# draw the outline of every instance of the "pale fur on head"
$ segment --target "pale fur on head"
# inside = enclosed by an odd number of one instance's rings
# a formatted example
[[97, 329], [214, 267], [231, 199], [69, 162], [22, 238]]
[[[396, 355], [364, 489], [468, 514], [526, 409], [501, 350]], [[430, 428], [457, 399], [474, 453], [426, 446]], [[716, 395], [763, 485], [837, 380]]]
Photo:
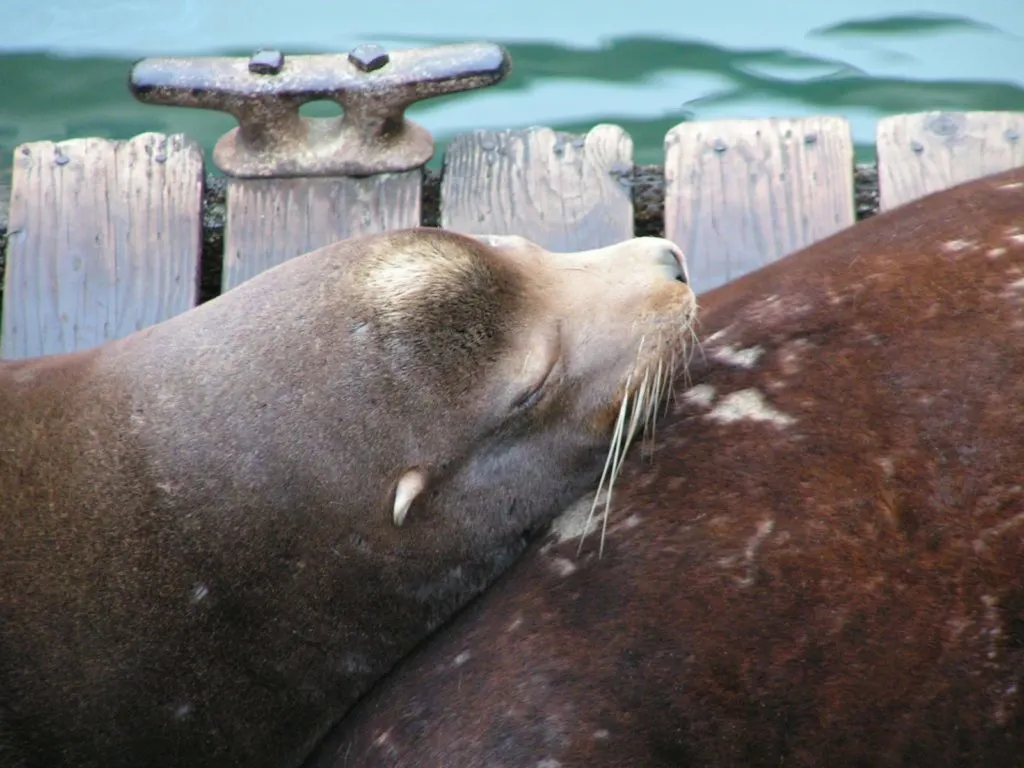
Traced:
[[[418, 362], [418, 375], [478, 370], [480, 366], [473, 361], [492, 355], [507, 346], [509, 337], [521, 330], [524, 308], [530, 304], [532, 293], [528, 274], [516, 270], [504, 260], [457, 238], [449, 238], [442, 244], [402, 232], [387, 240], [372, 241], [373, 252], [359, 264], [354, 282], [366, 299], [365, 322], [375, 325], [377, 341], [392, 349], [399, 360]], [[447, 381], [460, 391], [473, 381]]]

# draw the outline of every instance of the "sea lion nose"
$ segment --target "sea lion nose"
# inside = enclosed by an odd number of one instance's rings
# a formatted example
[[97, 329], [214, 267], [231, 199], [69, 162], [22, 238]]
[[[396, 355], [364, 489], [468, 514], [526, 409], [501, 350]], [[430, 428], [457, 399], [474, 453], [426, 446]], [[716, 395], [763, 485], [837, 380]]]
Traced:
[[677, 281], [685, 284], [689, 283], [688, 273], [685, 256], [680, 249], [673, 245], [669, 244], [664, 247], [659, 249], [656, 256], [657, 263], [665, 266], [668, 270], [670, 278]]

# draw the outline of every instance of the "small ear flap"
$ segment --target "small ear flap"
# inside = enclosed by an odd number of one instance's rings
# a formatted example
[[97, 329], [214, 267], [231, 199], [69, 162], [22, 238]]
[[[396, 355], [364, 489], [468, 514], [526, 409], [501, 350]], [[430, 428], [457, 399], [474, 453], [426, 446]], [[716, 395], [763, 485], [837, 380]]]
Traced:
[[426, 476], [420, 469], [408, 469], [399, 480], [396, 488], [393, 513], [394, 524], [398, 527], [402, 527], [408, 511], [413, 502], [426, 487]]

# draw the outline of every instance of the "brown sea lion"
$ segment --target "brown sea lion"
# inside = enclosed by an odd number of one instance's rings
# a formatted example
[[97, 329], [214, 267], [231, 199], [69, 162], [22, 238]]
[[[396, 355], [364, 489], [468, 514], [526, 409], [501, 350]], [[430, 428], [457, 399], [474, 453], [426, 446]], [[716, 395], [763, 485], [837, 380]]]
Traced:
[[350, 240], [296, 258], [187, 313], [96, 350], [0, 365], [0, 766], [294, 766], [364, 690], [437, 625], [494, 578], [524, 548], [524, 537], [597, 480], [621, 406], [683, 350], [695, 305], [679, 250], [668, 241], [646, 237], [584, 254], [552, 254], [515, 237], [490, 244], [449, 232], [420, 229]]
[[[678, 393], [671, 415], [657, 424], [652, 463], [631, 456], [617, 486], [602, 559], [591, 533], [578, 559], [578, 540], [539, 542], [492, 588], [392, 673], [349, 715], [309, 765], [318, 767], [579, 768], [935, 766], [1020, 766], [1024, 757], [1024, 173], [1023, 168], [937, 194], [870, 220], [701, 298], [703, 349], [691, 367], [692, 386]], [[564, 517], [557, 530], [574, 530]]]

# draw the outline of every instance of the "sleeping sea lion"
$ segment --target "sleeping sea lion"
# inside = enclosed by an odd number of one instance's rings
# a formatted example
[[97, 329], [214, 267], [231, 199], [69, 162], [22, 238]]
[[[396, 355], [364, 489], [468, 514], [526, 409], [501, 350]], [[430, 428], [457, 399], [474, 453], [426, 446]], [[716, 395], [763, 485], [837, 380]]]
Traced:
[[615, 490], [603, 557], [597, 557], [599, 532], [591, 532], [577, 555], [589, 504], [561, 519], [502, 579], [386, 678], [328, 738], [309, 767], [659, 768], [701, 766], [754, 768], [1020, 766], [1024, 753], [1024, 168], [935, 194], [869, 220], [700, 298], [702, 348], [653, 438], [652, 461], [630, 456]]
[[522, 551], [528, 534], [598, 479], [623, 406], [645, 418], [657, 390], [684, 354], [695, 306], [681, 251], [665, 239], [641, 238], [585, 253], [553, 254], [519, 238], [478, 239], [434, 229], [415, 229], [348, 240], [285, 262], [198, 308], [120, 340], [76, 354], [0, 363], [0, 766], [293, 767], [372, 682], [503, 570]]

